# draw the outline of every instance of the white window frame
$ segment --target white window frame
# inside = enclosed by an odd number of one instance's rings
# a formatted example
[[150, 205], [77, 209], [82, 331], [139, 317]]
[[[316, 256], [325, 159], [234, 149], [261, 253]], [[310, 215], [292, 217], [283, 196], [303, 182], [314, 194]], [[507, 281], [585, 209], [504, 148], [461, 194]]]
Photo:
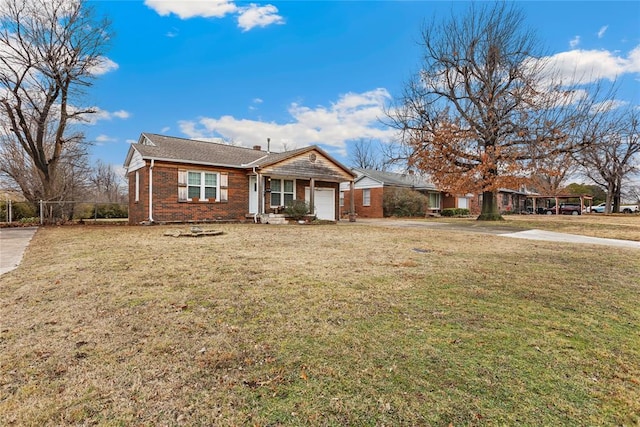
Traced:
[[[429, 208], [432, 209], [440, 209], [441, 207], [441, 195], [440, 193], [430, 192], [429, 195]], [[434, 200], [434, 198], [437, 203], [431, 204]]]
[[[282, 206], [286, 206], [285, 201], [285, 194], [292, 194], [292, 204], [296, 199], [296, 179], [280, 178], [271, 178], [271, 185], [270, 187], [271, 191], [269, 197], [269, 203], [271, 208]], [[281, 204], [273, 205], [272, 202], [272, 197], [274, 193], [280, 194], [280, 198]], [[293, 192], [285, 192], [285, 188], [284, 183], [286, 181], [291, 181], [293, 185]], [[276, 192], [273, 191], [273, 183], [277, 181], [280, 182], [280, 191]]]
[[224, 172], [178, 169], [178, 200], [183, 202], [188, 201], [193, 201], [193, 199], [188, 197], [188, 187], [189, 189], [188, 179], [189, 173], [200, 173], [200, 195], [197, 197], [202, 201], [210, 201], [204, 197], [205, 193], [204, 188], [208, 186], [203, 185], [206, 175], [204, 174], [212, 174], [216, 175], [216, 197], [215, 202], [228, 202], [228, 191], [229, 173]]
[[[210, 201], [205, 195], [206, 188], [215, 188], [215, 201], [220, 201], [220, 173], [216, 172], [207, 171], [203, 171], [189, 170], [187, 173], [187, 200], [192, 201], [193, 197], [189, 197], [189, 187], [199, 187], [199, 192], [201, 193], [197, 197], [202, 201]], [[200, 185], [193, 185], [189, 184], [189, 178], [190, 174], [200, 174]], [[215, 186], [209, 186], [205, 185], [205, 180], [207, 175], [214, 175], [216, 180]]]
[[363, 197], [363, 206], [371, 206], [371, 198], [370, 189], [363, 189], [362, 193]]
[[340, 207], [344, 207], [345, 199], [345, 193], [344, 191], [340, 191], [339, 194], [339, 205]]
[[139, 170], [136, 170], [135, 173], [135, 202], [139, 202], [140, 196], [140, 174]]

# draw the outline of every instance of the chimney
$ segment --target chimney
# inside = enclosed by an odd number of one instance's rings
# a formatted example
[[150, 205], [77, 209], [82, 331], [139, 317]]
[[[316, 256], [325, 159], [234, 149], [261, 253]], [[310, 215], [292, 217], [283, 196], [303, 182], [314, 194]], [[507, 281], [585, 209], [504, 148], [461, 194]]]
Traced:
[[260, 151], [261, 151], [261, 145], [254, 145], [253, 148], [253, 150]]
[[270, 153], [270, 138], [267, 138], [267, 153]]

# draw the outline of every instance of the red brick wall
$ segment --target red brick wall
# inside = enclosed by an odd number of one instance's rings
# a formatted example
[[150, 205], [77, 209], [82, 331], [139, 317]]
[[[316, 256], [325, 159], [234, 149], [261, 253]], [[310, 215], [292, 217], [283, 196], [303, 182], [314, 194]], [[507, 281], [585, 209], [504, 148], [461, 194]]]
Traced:
[[[232, 169], [204, 167], [190, 168], [188, 169], [216, 172], [228, 172], [228, 202], [195, 202], [178, 200], [178, 164], [156, 162], [153, 169], [153, 210], [152, 214], [154, 222], [202, 222], [226, 220], [237, 221], [243, 221], [248, 211], [249, 185], [249, 178], [245, 172]], [[149, 202], [149, 164], [140, 170], [140, 197], [139, 202], [135, 202], [135, 172], [129, 173], [129, 224], [136, 224], [149, 220], [148, 206]]]
[[[355, 196], [354, 199], [356, 216], [362, 218], [383, 218], [383, 188], [373, 188], [369, 189], [370, 193], [370, 206], [363, 206], [363, 189], [355, 189], [354, 192]], [[350, 208], [350, 191], [346, 190], [344, 193], [344, 205], [342, 208], [342, 213], [345, 214], [349, 212]]]

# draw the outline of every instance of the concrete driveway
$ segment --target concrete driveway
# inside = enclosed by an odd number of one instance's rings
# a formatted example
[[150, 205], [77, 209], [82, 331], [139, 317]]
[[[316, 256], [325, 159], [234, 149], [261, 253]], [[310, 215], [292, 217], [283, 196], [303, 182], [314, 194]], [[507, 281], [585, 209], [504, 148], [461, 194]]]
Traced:
[[471, 224], [461, 224], [441, 222], [433, 222], [414, 220], [378, 219], [358, 219], [356, 224], [367, 224], [371, 225], [392, 227], [431, 228], [442, 230], [447, 230], [491, 234], [511, 238], [518, 238], [522, 239], [587, 244], [611, 246], [616, 247], [640, 249], [640, 242], [625, 240], [593, 237], [533, 229], [521, 229], [490, 222], [479, 222]]
[[0, 275], [8, 272], [14, 269], [20, 264], [25, 250], [38, 228], [36, 227], [18, 227], [16, 228], [0, 228]]

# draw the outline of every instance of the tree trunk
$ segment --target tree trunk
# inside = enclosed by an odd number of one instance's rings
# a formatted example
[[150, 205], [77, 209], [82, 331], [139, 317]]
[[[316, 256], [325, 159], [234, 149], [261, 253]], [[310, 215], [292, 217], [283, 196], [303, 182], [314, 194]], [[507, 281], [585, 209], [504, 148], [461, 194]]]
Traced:
[[480, 215], [476, 220], [495, 221], [503, 220], [503, 219], [498, 210], [497, 193], [492, 191], [484, 191], [482, 194], [482, 210]]

